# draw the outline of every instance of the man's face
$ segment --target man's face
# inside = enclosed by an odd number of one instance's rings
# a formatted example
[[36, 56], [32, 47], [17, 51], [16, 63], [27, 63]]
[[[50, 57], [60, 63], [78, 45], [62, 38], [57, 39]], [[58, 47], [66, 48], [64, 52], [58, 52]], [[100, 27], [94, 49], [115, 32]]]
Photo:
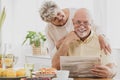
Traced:
[[63, 26], [66, 22], [66, 17], [65, 13], [61, 10], [60, 10], [58, 11], [57, 11], [54, 17], [51, 22], [53, 24], [57, 26]]
[[75, 31], [81, 39], [87, 38], [90, 33], [91, 29], [90, 24], [90, 18], [89, 20], [88, 16], [84, 15], [79, 15], [81, 14], [77, 15], [76, 15], [73, 20], [74, 28]]

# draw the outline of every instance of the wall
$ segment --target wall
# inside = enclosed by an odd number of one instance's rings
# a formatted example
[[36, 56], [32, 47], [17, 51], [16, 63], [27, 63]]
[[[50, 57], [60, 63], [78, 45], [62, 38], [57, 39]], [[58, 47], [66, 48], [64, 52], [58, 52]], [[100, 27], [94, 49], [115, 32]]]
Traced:
[[112, 42], [112, 47], [115, 48], [116, 48], [120, 49], [120, 35], [119, 37], [120, 31], [120, 8], [119, 10], [120, 4], [119, 6], [120, 1], [118, 0], [107, 0], [107, 25], [108, 23], [107, 28], [107, 33], [110, 39], [111, 44]]

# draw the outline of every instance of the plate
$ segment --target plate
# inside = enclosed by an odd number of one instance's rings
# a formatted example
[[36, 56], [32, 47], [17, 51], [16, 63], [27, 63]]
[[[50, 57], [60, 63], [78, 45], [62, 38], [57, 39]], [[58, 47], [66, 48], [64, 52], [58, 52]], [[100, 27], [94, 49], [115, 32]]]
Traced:
[[26, 78], [26, 76], [22, 76], [20, 77], [0, 77], [0, 80], [20, 80], [22, 78]]
[[56, 76], [53, 74], [39, 74], [41, 75], [36, 75], [36, 77], [48, 77], [52, 78]]

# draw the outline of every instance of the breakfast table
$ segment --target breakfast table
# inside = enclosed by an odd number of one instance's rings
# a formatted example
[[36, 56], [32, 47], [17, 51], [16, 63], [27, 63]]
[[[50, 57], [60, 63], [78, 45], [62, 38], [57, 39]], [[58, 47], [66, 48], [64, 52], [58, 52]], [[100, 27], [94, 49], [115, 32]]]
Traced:
[[76, 78], [73, 80], [114, 80], [116, 79], [104, 78]]
[[[75, 78], [72, 80], [117, 80], [119, 79], [115, 79], [105, 78]], [[38, 78], [29, 78], [27, 79], [20, 79], [23, 80], [53, 80], [49, 78], [42, 78], [44, 79]]]

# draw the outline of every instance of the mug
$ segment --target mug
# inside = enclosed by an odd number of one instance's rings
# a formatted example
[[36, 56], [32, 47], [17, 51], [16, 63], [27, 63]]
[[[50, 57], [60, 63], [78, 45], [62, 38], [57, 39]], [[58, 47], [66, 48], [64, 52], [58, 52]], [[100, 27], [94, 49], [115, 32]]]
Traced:
[[70, 71], [66, 70], [60, 70], [56, 71], [56, 77], [59, 79], [63, 80], [67, 80], [69, 77], [69, 75]]

